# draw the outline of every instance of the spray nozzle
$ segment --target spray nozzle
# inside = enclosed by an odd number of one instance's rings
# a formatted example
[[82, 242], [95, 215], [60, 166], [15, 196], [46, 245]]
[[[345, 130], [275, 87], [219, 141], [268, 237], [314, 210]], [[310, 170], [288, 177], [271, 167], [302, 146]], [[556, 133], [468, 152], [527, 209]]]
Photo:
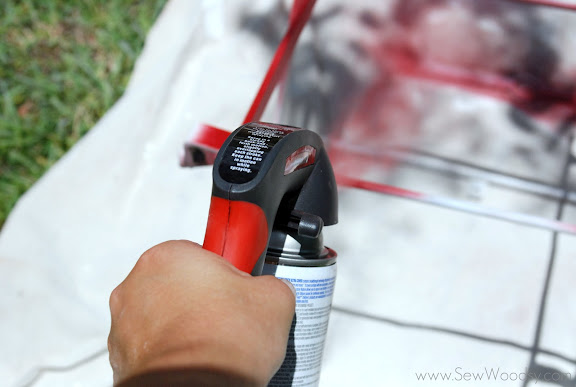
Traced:
[[298, 235], [303, 237], [312, 238], [318, 238], [321, 232], [324, 225], [324, 222], [321, 217], [313, 214], [305, 213], [301, 211], [293, 210], [291, 212], [289, 221], [287, 223], [287, 227], [297, 231]]

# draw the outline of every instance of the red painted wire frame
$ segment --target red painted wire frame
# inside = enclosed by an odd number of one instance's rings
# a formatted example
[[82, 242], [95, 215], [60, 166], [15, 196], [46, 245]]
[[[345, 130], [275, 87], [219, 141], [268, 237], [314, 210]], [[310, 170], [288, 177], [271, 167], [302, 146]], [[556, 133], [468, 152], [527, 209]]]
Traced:
[[[285, 72], [300, 34], [310, 17], [316, 0], [294, 0], [290, 15], [288, 28], [285, 35], [280, 43], [258, 92], [243, 122], [244, 123], [260, 120], [271, 95], [279, 80]], [[465, 74], [450, 74], [446, 72], [429, 71], [430, 69], [420, 68], [419, 70], [414, 67], [405, 74], [456, 85], [517, 104], [520, 100], [530, 100], [530, 91], [501, 78], [496, 76], [491, 79], [478, 79], [478, 73], [470, 78]], [[571, 5], [554, 0], [507, 0], [521, 3], [552, 7], [572, 10], [576, 10], [576, 5]], [[559, 104], [564, 108], [573, 109], [573, 104], [569, 103]]]
[[246, 123], [260, 120], [275, 87], [284, 73], [291, 58], [295, 46], [302, 30], [310, 18], [316, 0], [295, 0], [290, 14], [289, 25], [285, 35], [279, 45], [260, 88], [243, 122]]
[[409, 190], [394, 186], [365, 180], [364, 179], [341, 175], [336, 175], [338, 185], [365, 190], [419, 202], [440, 207], [478, 215], [531, 227], [555, 231], [557, 232], [576, 235], [576, 225], [559, 220], [543, 218], [538, 216], [516, 212], [496, 209], [461, 200], [431, 195]]
[[[290, 25], [276, 52], [265, 78], [244, 121], [245, 123], [260, 119], [263, 112], [276, 85], [286, 69], [301, 31], [310, 17], [315, 0], [295, 0], [290, 16]], [[430, 69], [419, 69], [414, 64], [410, 70], [403, 69], [409, 75], [426, 78], [448, 84], [456, 84], [462, 87], [506, 100], [522, 100], [530, 98], [530, 91], [523, 88], [500, 77], [493, 77], [487, 74], [489, 79], [483, 79], [478, 83], [478, 74], [470, 79], [468, 74], [450, 74], [450, 71], [425, 71]], [[401, 188], [354, 178], [338, 175], [337, 179], [340, 184], [350, 187], [365, 189], [375, 192], [427, 202], [445, 207], [452, 207], [441, 200], [435, 199], [431, 196]], [[576, 229], [574, 225], [551, 221], [543, 220], [533, 217], [528, 217], [527, 223], [542, 227], [551, 227], [561, 232], [576, 233]], [[576, 10], [576, 6], [551, 0], [508, 0], [517, 2], [570, 10]], [[220, 131], [214, 127], [208, 127], [204, 129]], [[463, 203], [460, 207], [467, 206]]]
[[292, 10], [291, 8], [289, 23], [293, 23], [297, 21], [299, 14], [305, 5], [305, 3], [309, 0], [294, 0]]
[[[527, 226], [550, 230], [576, 235], [576, 225], [569, 223], [511, 211], [499, 210], [472, 203], [451, 198], [431, 195], [394, 186], [371, 181], [338, 173], [336, 173], [337, 185], [365, 190], [416, 201], [433, 205], [444, 208], [456, 210], [502, 220]], [[202, 127], [205, 135], [200, 137], [206, 138], [212, 136], [221, 138], [229, 132], [215, 127], [206, 125]], [[336, 150], [340, 152], [347, 152], [347, 149], [341, 149], [336, 146]], [[199, 142], [194, 145], [205, 146], [207, 145]], [[215, 145], [212, 141], [211, 145]]]
[[[316, 0], [294, 0], [293, 6], [290, 13], [289, 26], [285, 35], [280, 43], [271, 63], [267, 73], [255, 98], [243, 122], [244, 123], [255, 121], [260, 119], [266, 107], [270, 97], [279, 80], [283, 75], [290, 60], [297, 41], [300, 34], [310, 17]], [[522, 3], [571, 10], [576, 10], [576, 5], [572, 5], [555, 0], [507, 0]], [[492, 90], [495, 94], [506, 95], [503, 99], [510, 100], [510, 92], [515, 95], [514, 91], [524, 94], [525, 90], [509, 85], [497, 91], [498, 88], [493, 85], [482, 85], [482, 82], [476, 82], [476, 85], [472, 86], [474, 82], [470, 82], [469, 87], [473, 88], [483, 88], [492, 86]], [[455, 83], [465, 83], [459, 82], [454, 79], [442, 79], [447, 83], [451, 83], [450, 81], [457, 81]], [[436, 74], [438, 80], [442, 81], [440, 74]]]

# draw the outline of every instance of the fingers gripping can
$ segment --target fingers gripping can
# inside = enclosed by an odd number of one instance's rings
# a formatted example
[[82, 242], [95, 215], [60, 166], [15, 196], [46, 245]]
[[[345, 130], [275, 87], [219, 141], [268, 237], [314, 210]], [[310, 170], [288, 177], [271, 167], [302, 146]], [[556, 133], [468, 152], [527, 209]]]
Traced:
[[323, 239], [321, 234], [318, 238], [306, 238], [289, 231], [274, 230], [271, 237], [263, 270], [263, 274], [268, 274], [289, 280], [296, 290], [296, 310], [290, 333], [285, 359], [280, 369], [270, 382], [268, 386], [317, 386], [319, 383], [321, 366], [332, 301], [336, 276], [336, 253], [332, 250], [323, 246]]

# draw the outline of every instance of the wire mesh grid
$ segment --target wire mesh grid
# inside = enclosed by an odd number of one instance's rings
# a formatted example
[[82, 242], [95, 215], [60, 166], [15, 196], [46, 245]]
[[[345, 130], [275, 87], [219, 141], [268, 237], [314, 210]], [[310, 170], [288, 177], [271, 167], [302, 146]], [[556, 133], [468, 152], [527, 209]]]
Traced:
[[[516, 225], [501, 235], [496, 230], [478, 238], [484, 243], [500, 244], [503, 238], [514, 239], [514, 231], [523, 228], [538, 229], [546, 247], [538, 251], [540, 258], [531, 282], [510, 280], [511, 288], [532, 289], [531, 301], [518, 297], [518, 304], [530, 304], [530, 312], [522, 316], [523, 334], [510, 335], [489, 324], [470, 324], [456, 316], [452, 322], [425, 308], [412, 314], [389, 300], [381, 302], [370, 300], [362, 305], [360, 292], [355, 292], [356, 302], [337, 297], [334, 311], [358, 321], [366, 320], [408, 332], [419, 331], [427, 336], [439, 334], [496, 347], [514, 349], [526, 356], [514, 370], [525, 375], [516, 384], [526, 386], [542, 382], [564, 386], [576, 386], [576, 359], [572, 334], [574, 319], [571, 303], [571, 288], [567, 273], [574, 273], [570, 259], [571, 247], [561, 251], [560, 245], [569, 246], [576, 231], [573, 214], [570, 210], [574, 203], [574, 174], [573, 137], [568, 134], [574, 120], [574, 90], [570, 87], [561, 92], [519, 83], [513, 84], [527, 89], [512, 91], [505, 78], [497, 73], [473, 72], [461, 68], [417, 63], [408, 66], [402, 62], [393, 66], [392, 75], [385, 86], [393, 88], [396, 81], [402, 87], [421, 89], [421, 98], [438, 111], [419, 105], [417, 109], [426, 111], [418, 122], [418, 134], [402, 139], [389, 135], [379, 140], [375, 130], [367, 129], [353, 119], [348, 121], [345, 128], [327, 135], [340, 185], [375, 192], [420, 203], [424, 206], [410, 214], [418, 220], [426, 217], [426, 207], [438, 207], [463, 213], [474, 223], [476, 218], [488, 218]], [[430, 293], [440, 281], [406, 281], [409, 285], [403, 286], [391, 278], [392, 285], [386, 286], [386, 274], [379, 282], [373, 278], [362, 282], [362, 274], [356, 271], [357, 283], [344, 280], [346, 289], [356, 286], [382, 295], [388, 291], [419, 309], [427, 301], [433, 303], [451, 302], [451, 297], [442, 298]], [[380, 259], [403, 259], [406, 250], [390, 247], [391, 239], [381, 234], [380, 247], [389, 251], [385, 254], [379, 249], [375, 254]], [[478, 255], [460, 251], [472, 261], [457, 274], [481, 265], [481, 274], [500, 268], [493, 260], [477, 263]], [[415, 343], [400, 343], [398, 350], [391, 342], [389, 351], [393, 353], [436, 352], [443, 357], [441, 349], [423, 345], [410, 350], [405, 347]], [[454, 292], [465, 292], [466, 285], [437, 274], [452, 264], [433, 268], [430, 275], [445, 279]], [[549, 109], [534, 108], [534, 101], [552, 99], [551, 105], [563, 105], [566, 111], [556, 117]], [[464, 239], [471, 237], [455, 228], [449, 237], [441, 224], [432, 234], [435, 238]], [[363, 269], [379, 271], [412, 270], [408, 265], [375, 265], [371, 260]], [[547, 8], [573, 11], [575, 5], [567, 3], [529, 2]], [[386, 217], [386, 210], [398, 202], [382, 198], [382, 207], [370, 209]], [[421, 297], [401, 293], [411, 286], [422, 288]], [[452, 106], [468, 102], [477, 107], [471, 113]], [[466, 308], [455, 298], [452, 312], [466, 314]], [[422, 238], [422, 260], [427, 257], [428, 239]], [[459, 244], [448, 240], [443, 246], [446, 253]], [[514, 297], [502, 294], [503, 303], [515, 303]], [[471, 297], [471, 302], [478, 301], [475, 308], [481, 308], [485, 299]], [[524, 135], [539, 137], [538, 130], [544, 130], [540, 139], [525, 140]], [[471, 292], [481, 293], [484, 289], [473, 283]], [[375, 352], [369, 343], [365, 339], [365, 353]], [[510, 324], [511, 330], [517, 329], [512, 321], [503, 319], [502, 325]], [[461, 144], [446, 145], [453, 135]], [[462, 115], [487, 116], [483, 118], [462, 119]], [[392, 371], [398, 374], [406, 373], [410, 366]], [[457, 117], [453, 119], [431, 119], [442, 115]], [[525, 242], [521, 237], [511, 242], [521, 246]], [[359, 256], [370, 254], [368, 250], [357, 249]], [[485, 277], [485, 289], [492, 286], [490, 278]], [[495, 311], [496, 318], [507, 316], [502, 311]], [[405, 121], [392, 121], [392, 125], [402, 126]], [[349, 236], [362, 244], [356, 233]], [[525, 161], [524, 165], [512, 161], [519, 158]], [[378, 226], [377, 222], [367, 220], [371, 227]], [[482, 313], [470, 312], [476, 318], [481, 318]], [[410, 239], [404, 233], [394, 237]], [[434, 360], [428, 363], [438, 371]], [[444, 103], [429, 102], [446, 98]], [[453, 374], [446, 381], [456, 381]], [[306, 127], [310, 122], [297, 122]], [[473, 138], [482, 136], [489, 138], [481, 140]], [[383, 166], [388, 172], [379, 173]], [[451, 132], [448, 127], [459, 127]], [[352, 270], [349, 265], [341, 270]], [[434, 86], [421, 86], [429, 82]]]
[[[569, 177], [575, 161], [570, 151], [571, 147], [567, 145], [559, 156], [562, 160], [562, 172], [556, 183], [516, 175], [503, 170], [497, 170], [414, 149], [388, 150], [384, 152], [411, 166], [440, 175], [449, 175], [452, 179], [461, 178], [473, 178], [485, 184], [495, 185], [508, 190], [519, 191], [529, 195], [541, 197], [553, 204], [555, 210], [552, 218], [542, 218], [517, 212], [499, 211], [448, 198], [443, 200], [431, 199], [425, 195], [415, 197], [393, 189], [399, 187], [365, 186], [359, 184], [355, 187], [379, 191], [388, 195], [397, 196], [420, 202], [427, 206], [440, 206], [451, 210], [464, 212], [470, 217], [489, 217], [527, 227], [535, 227], [546, 231], [551, 240], [546, 256], [546, 261], [542, 283], [532, 285], [541, 289], [534, 321], [534, 327], [530, 344], [508, 339], [485, 335], [440, 325], [409, 321], [374, 313], [361, 311], [348, 307], [334, 306], [334, 312], [344, 314], [357, 319], [365, 319], [409, 331], [417, 330], [434, 334], [450, 335], [468, 340], [517, 349], [529, 355], [525, 373], [528, 377], [523, 379], [518, 385], [527, 386], [532, 382], [545, 381], [553, 385], [568, 386], [576, 385], [576, 359], [560, 351], [549, 349], [542, 345], [542, 332], [546, 325], [546, 310], [550, 294], [550, 289], [554, 282], [554, 269], [558, 270], [557, 264], [558, 244], [561, 233], [567, 233], [569, 238], [573, 238], [574, 226], [567, 221], [566, 211], [567, 207], [574, 204], [574, 192], [570, 187]], [[559, 369], [538, 362], [538, 355], [543, 355], [569, 363], [573, 369]], [[573, 140], [570, 138], [566, 141], [570, 146]], [[458, 237], [459, 232], [455, 231], [454, 237]], [[554, 374], [554, 380], [549, 376]]]

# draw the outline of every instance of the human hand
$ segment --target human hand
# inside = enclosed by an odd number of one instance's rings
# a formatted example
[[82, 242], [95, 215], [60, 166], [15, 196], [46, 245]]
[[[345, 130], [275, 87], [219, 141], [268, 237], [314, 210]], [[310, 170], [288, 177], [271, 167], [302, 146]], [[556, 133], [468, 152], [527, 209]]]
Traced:
[[129, 275], [111, 294], [110, 303], [112, 321], [108, 344], [115, 383], [124, 381], [136, 375], [151, 371], [182, 369], [212, 374], [235, 375], [249, 385], [266, 385], [281, 365], [284, 357], [295, 306], [295, 297], [289, 286], [272, 276], [253, 277], [235, 268], [221, 257], [205, 250], [197, 244], [186, 241], [169, 241], [153, 247], [142, 255]]

